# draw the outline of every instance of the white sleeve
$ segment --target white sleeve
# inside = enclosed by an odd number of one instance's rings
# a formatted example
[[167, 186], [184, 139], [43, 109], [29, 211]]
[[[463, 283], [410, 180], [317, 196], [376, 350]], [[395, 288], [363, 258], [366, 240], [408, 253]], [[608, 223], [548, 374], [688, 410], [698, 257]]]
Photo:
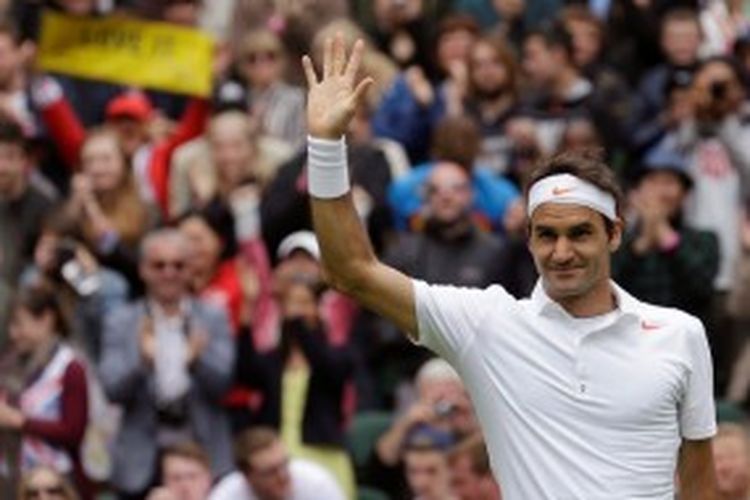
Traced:
[[700, 321], [692, 317], [687, 330], [687, 354], [690, 367], [680, 409], [680, 423], [681, 435], [684, 439], [693, 440], [707, 439], [716, 433], [716, 415], [713, 391], [713, 371], [711, 357], [705, 331]]
[[291, 464], [292, 486], [293, 492], [292, 497], [301, 500], [316, 500], [320, 499], [333, 500], [346, 500], [346, 496], [338, 482], [330, 472], [317, 463], [303, 459], [293, 459]]
[[493, 286], [485, 290], [441, 285], [431, 285], [419, 280], [413, 280], [417, 321], [418, 327], [419, 344], [430, 349], [454, 366], [468, 347], [473, 341], [485, 315], [492, 308], [500, 308], [511, 309], [505, 305], [515, 301], [501, 286]]

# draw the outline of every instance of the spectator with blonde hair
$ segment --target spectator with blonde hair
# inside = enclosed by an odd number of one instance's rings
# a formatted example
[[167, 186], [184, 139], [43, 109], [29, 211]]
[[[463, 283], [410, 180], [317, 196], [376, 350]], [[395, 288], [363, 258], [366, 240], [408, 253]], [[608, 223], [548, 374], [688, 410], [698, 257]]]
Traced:
[[42, 466], [35, 468], [24, 474], [18, 489], [17, 500], [44, 500], [52, 498], [56, 500], [79, 500], [79, 497], [68, 480], [61, 474], [50, 467]]

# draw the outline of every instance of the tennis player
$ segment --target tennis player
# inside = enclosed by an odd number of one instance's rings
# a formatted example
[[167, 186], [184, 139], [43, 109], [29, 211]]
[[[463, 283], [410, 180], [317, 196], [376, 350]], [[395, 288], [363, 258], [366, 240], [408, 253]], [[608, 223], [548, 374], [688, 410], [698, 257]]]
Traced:
[[716, 498], [711, 439], [716, 430], [712, 385], [712, 367], [704, 330], [699, 320], [683, 312], [642, 303], [625, 292], [610, 279], [610, 254], [618, 248], [622, 237], [621, 193], [611, 170], [595, 157], [570, 153], [550, 159], [533, 173], [526, 195], [529, 224], [528, 244], [541, 278], [529, 299], [516, 300], [498, 285], [484, 290], [431, 285], [408, 277], [378, 261], [352, 204], [344, 133], [373, 80], [358, 77], [364, 46], [359, 40], [349, 55], [340, 35], [326, 41], [319, 78], [309, 57], [302, 58], [308, 84], [308, 179], [315, 228], [328, 278], [333, 286], [355, 297], [362, 305], [394, 321], [412, 340], [435, 351], [457, 369], [470, 393], [487, 442], [495, 475], [507, 500], [585, 499], [592, 500], [648, 499], [673, 500], [675, 493], [675, 473], [679, 472], [679, 500], [712, 500]]

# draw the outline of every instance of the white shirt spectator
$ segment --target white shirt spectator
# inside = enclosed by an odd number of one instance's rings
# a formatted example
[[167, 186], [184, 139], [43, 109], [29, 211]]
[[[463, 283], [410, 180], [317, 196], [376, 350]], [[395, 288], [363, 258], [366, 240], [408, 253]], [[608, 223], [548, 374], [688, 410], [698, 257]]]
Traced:
[[[292, 459], [290, 465], [290, 471], [292, 486], [292, 494], [288, 500], [345, 500], [346, 497], [336, 481], [327, 470], [313, 462], [301, 459]], [[212, 490], [209, 496], [209, 500], [258, 500], [243, 472], [236, 471], [224, 477]]]
[[496, 478], [502, 484], [503, 496], [509, 500], [586, 498], [616, 500], [633, 498], [671, 500], [675, 494], [673, 482], [680, 439], [700, 440], [711, 437], [716, 431], [713, 400], [711, 360], [703, 327], [697, 319], [677, 310], [653, 306], [637, 300], [612, 283], [618, 307], [614, 312], [594, 318], [575, 319], [548, 296], [539, 282], [530, 299], [516, 300], [498, 285], [482, 290], [428, 285], [415, 279], [414, 284], [420, 343], [440, 354], [456, 368], [469, 391], [483, 429]]

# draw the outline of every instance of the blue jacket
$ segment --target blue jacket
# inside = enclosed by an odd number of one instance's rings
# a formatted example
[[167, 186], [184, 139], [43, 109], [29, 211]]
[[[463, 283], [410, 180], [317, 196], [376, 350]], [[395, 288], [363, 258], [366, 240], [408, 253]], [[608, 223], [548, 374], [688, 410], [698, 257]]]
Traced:
[[[482, 168], [474, 168], [472, 175], [472, 181], [474, 193], [474, 211], [489, 220], [493, 230], [502, 231], [503, 218], [510, 204], [520, 196], [518, 189], [508, 180]], [[401, 177], [391, 184], [388, 191], [388, 202], [392, 209], [395, 227], [399, 230], [404, 230], [408, 229], [410, 218], [419, 213], [423, 203], [422, 189], [435, 163], [430, 162], [415, 167], [412, 171]]]

